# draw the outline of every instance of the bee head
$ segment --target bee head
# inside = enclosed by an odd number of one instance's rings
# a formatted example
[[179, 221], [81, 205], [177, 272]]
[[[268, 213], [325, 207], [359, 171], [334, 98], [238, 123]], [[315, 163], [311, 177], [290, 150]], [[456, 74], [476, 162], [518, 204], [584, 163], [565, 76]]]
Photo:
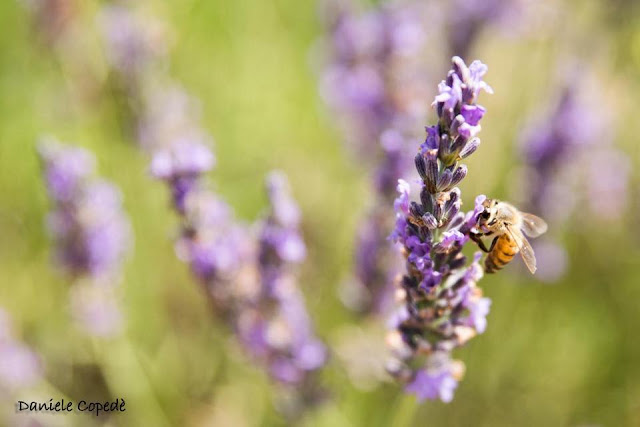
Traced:
[[495, 215], [495, 208], [498, 203], [498, 201], [494, 199], [486, 199], [483, 203], [483, 211], [479, 215], [478, 220], [478, 224], [482, 226], [488, 223]]

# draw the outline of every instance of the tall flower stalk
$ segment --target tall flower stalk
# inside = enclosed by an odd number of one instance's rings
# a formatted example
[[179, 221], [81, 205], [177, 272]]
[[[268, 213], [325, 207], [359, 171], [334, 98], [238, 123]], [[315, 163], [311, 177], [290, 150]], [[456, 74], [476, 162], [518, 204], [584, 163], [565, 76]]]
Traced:
[[477, 252], [470, 264], [462, 252], [477, 221], [485, 196], [477, 196], [475, 210], [465, 214], [461, 212], [461, 191], [456, 187], [466, 175], [468, 169], [459, 162], [470, 155], [478, 148], [480, 141], [477, 136], [485, 109], [475, 102], [481, 90], [491, 93], [491, 89], [482, 79], [488, 67], [476, 60], [468, 68], [461, 58], [453, 57], [453, 67], [438, 87], [439, 93], [434, 102], [439, 120], [436, 125], [427, 127], [427, 136], [415, 158], [415, 166], [421, 178], [419, 201], [411, 201], [409, 184], [401, 179], [398, 185], [399, 195], [395, 201], [396, 227], [391, 238], [401, 245], [406, 259], [406, 272], [400, 281], [397, 296], [402, 304], [390, 322], [393, 329], [386, 338], [393, 354], [386, 368], [394, 377], [407, 384], [406, 391], [417, 395], [420, 400], [438, 398], [446, 402], [452, 400], [455, 388], [464, 371], [464, 364], [451, 358], [451, 352], [485, 329], [490, 300], [484, 297], [477, 283], [484, 273], [478, 262], [482, 253]]
[[46, 220], [54, 242], [55, 261], [68, 275], [74, 284], [71, 290], [71, 306], [74, 317], [82, 328], [92, 335], [104, 337], [113, 335], [120, 331], [122, 320], [117, 295], [117, 285], [120, 280], [122, 264], [132, 242], [132, 236], [130, 222], [123, 211], [121, 192], [112, 184], [95, 176], [95, 157], [85, 149], [62, 145], [49, 139], [40, 144], [39, 152], [43, 165], [47, 190], [53, 204], [53, 210]]
[[[268, 185], [271, 208], [268, 216], [253, 227], [236, 219], [231, 207], [215, 192], [206, 180], [206, 174], [214, 168], [216, 159], [210, 147], [212, 139], [200, 124], [198, 106], [195, 100], [187, 94], [158, 67], [154, 67], [144, 32], [130, 23], [151, 21], [132, 18], [132, 11], [124, 7], [104, 11], [107, 45], [113, 73], [119, 75], [119, 80], [129, 82], [123, 95], [136, 100], [138, 108], [134, 117], [139, 145], [151, 155], [150, 172], [155, 178], [165, 183], [171, 195], [171, 206], [182, 221], [175, 247], [178, 257], [188, 264], [201, 285], [215, 313], [236, 335], [250, 357], [266, 370], [271, 379], [297, 398], [289, 402], [296, 405], [283, 408], [287, 415], [298, 414], [314, 403], [319, 392], [315, 374], [326, 362], [326, 348], [314, 335], [311, 320], [307, 313], [303, 297], [296, 283], [295, 266], [304, 259], [305, 246], [298, 229], [300, 218], [298, 207], [290, 195], [286, 177], [278, 172], [269, 176]], [[114, 33], [121, 26], [128, 31]]]
[[332, 3], [326, 7], [330, 31], [325, 43], [329, 57], [321, 79], [321, 92], [328, 105], [334, 110], [339, 123], [343, 128], [345, 141], [357, 154], [359, 160], [368, 164], [373, 171], [371, 178], [374, 196], [357, 234], [353, 278], [344, 285], [343, 298], [347, 305], [363, 313], [384, 312], [391, 298], [393, 277], [401, 270], [401, 262], [386, 238], [393, 226], [389, 209], [395, 196], [395, 182], [410, 171], [411, 161], [407, 148], [418, 141], [416, 132], [426, 113], [423, 101], [429, 85], [429, 68], [424, 55], [429, 37], [428, 30], [423, 24], [428, 15], [428, 8], [421, 2], [407, 1], [403, 2], [388, 2], [360, 13], [355, 13], [353, 5]]
[[[562, 86], [554, 103], [541, 116], [533, 117], [524, 129], [520, 148], [521, 156], [524, 166], [522, 185], [518, 192], [523, 198], [522, 203], [529, 211], [542, 213], [553, 224], [552, 229], [563, 230], [568, 219], [576, 213], [576, 207], [581, 206], [589, 210], [590, 215], [604, 222], [617, 220], [624, 212], [627, 201], [627, 188], [630, 170], [630, 163], [626, 155], [614, 146], [614, 137], [611, 130], [616, 128], [613, 119], [601, 105], [600, 96], [592, 92], [590, 88], [599, 86], [594, 82], [585, 77]], [[561, 278], [567, 268], [568, 258], [564, 249], [557, 242], [557, 236], [549, 236], [533, 245], [541, 262], [539, 277], [551, 283]]]
[[[253, 230], [235, 220], [229, 206], [204, 186], [200, 175], [204, 172], [198, 159], [204, 158], [200, 152], [178, 143], [171, 151], [157, 151], [152, 163], [152, 171], [155, 176], [166, 181], [173, 195], [173, 206], [184, 222], [176, 247], [179, 257], [190, 264], [193, 273], [203, 285], [216, 312], [236, 334], [249, 355], [263, 367], [274, 381], [280, 384], [294, 397], [283, 410], [288, 416], [295, 416], [316, 403], [321, 390], [317, 382], [317, 371], [326, 363], [326, 348], [314, 335], [311, 320], [308, 316], [303, 297], [297, 285], [295, 265], [303, 261], [306, 253], [305, 245], [298, 230], [300, 215], [298, 207], [290, 195], [286, 176], [280, 173], [271, 173], [267, 183], [271, 209], [266, 218], [257, 225], [259, 231], [257, 237]], [[190, 153], [192, 162], [186, 161]]]
[[295, 391], [295, 398], [287, 409], [287, 413], [298, 413], [304, 408], [315, 403], [320, 394], [316, 374], [327, 362], [327, 350], [315, 334], [297, 283], [296, 268], [306, 257], [306, 248], [299, 230], [300, 211], [290, 192], [287, 176], [280, 172], [272, 172], [267, 178], [267, 191], [269, 196], [270, 210], [260, 225], [258, 240], [258, 267], [260, 286], [258, 294], [252, 299], [247, 301], [247, 306], [239, 315], [237, 328], [243, 343], [253, 357], [263, 364], [271, 376], [280, 383]]

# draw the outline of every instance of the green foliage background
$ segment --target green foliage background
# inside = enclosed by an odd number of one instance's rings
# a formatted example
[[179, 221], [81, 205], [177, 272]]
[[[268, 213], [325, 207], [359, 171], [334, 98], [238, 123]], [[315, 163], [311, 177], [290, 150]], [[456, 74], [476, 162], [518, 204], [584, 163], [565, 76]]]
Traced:
[[[127, 401], [127, 413], [98, 418], [75, 414], [45, 419], [47, 425], [285, 425], [271, 405], [273, 391], [263, 373], [243, 356], [224, 327], [214, 322], [198, 286], [174, 254], [171, 240], [177, 224], [163, 187], [147, 175], [148, 160], [123, 131], [118, 103], [107, 93], [92, 93], [84, 98], [75, 92], [82, 75], [72, 75], [56, 53], [37, 41], [29, 16], [17, 1], [0, 1], [0, 224], [0, 302], [13, 316], [18, 335], [44, 357], [47, 383], [22, 398], [103, 399], [123, 396]], [[313, 426], [462, 425], [485, 426], [640, 425], [640, 314], [638, 188], [637, 98], [640, 61], [640, 18], [633, 6], [620, 2], [575, 1], [550, 3], [570, 11], [567, 19], [536, 39], [508, 37], [496, 31], [486, 31], [472, 53], [491, 67], [487, 79], [496, 94], [481, 101], [489, 110], [483, 122], [482, 147], [467, 163], [470, 172], [462, 187], [467, 209], [476, 193], [509, 198], [513, 169], [518, 163], [514, 142], [525, 119], [552, 95], [556, 66], [565, 54], [578, 52], [603, 81], [603, 108], [614, 108], [619, 125], [610, 134], [634, 162], [627, 209], [619, 222], [603, 224], [582, 215], [561, 232], [572, 265], [564, 281], [545, 286], [515, 267], [480, 283], [493, 302], [488, 330], [456, 354], [467, 364], [467, 372], [452, 403], [429, 402], [419, 405], [391, 382], [366, 392], [353, 387], [336, 357], [322, 378], [332, 390], [332, 401], [302, 421]], [[336, 289], [350, 269], [353, 232], [370, 198], [366, 171], [344, 148], [340, 135], [317, 93], [317, 67], [309, 52], [322, 33], [314, 2], [287, 0], [249, 1], [183, 0], [151, 3], [153, 11], [174, 30], [169, 72], [202, 102], [203, 125], [214, 136], [218, 167], [211, 175], [215, 186], [241, 217], [251, 222], [266, 206], [261, 179], [272, 167], [287, 171], [304, 214], [304, 234], [310, 250], [299, 280], [320, 335], [332, 344], [340, 327], [361, 321], [341, 306]], [[87, 147], [97, 154], [100, 173], [120, 186], [135, 232], [135, 250], [126, 265], [123, 287], [127, 327], [124, 337], [109, 341], [90, 341], [72, 326], [68, 312], [68, 283], [50, 266], [50, 244], [43, 224], [48, 207], [35, 150], [36, 139], [44, 133]], [[82, 2], [81, 18], [91, 31], [84, 34], [88, 65], [100, 75], [106, 72], [93, 17], [99, 2]], [[13, 400], [6, 398], [0, 410], [13, 417]]]

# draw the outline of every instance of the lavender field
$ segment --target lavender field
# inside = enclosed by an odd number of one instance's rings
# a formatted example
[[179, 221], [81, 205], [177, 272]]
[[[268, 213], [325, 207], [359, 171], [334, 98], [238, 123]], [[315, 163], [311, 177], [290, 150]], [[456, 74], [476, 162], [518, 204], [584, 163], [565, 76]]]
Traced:
[[640, 426], [640, 309], [640, 191], [637, 102], [640, 91], [640, 5], [628, 0], [494, 0], [302, 1], [14, 0], [0, 2], [0, 239], [0, 426]]

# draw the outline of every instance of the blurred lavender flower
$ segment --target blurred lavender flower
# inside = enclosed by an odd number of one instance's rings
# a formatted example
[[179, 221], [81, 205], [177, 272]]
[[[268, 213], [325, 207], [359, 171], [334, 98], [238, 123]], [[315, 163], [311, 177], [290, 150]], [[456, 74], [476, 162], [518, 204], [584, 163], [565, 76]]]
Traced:
[[[105, 4], [98, 10], [97, 22], [101, 32], [109, 74], [108, 84], [110, 90], [114, 92], [116, 100], [121, 103], [119, 111], [124, 113], [120, 119], [127, 134], [137, 134], [142, 115], [146, 113], [147, 105], [148, 90], [155, 78], [162, 76], [168, 50], [167, 35], [166, 29], [160, 21], [152, 19], [149, 14], [141, 13], [135, 9], [137, 5], [132, 2], [123, 2], [119, 4]], [[146, 149], [151, 149], [147, 146], [142, 147]]]
[[429, 81], [429, 68], [423, 54], [427, 45], [429, 27], [423, 24], [428, 20], [430, 10], [422, 2], [388, 2], [360, 13], [355, 13], [351, 4], [334, 2], [327, 4], [326, 13], [330, 33], [325, 44], [330, 56], [322, 75], [320, 90], [327, 103], [336, 111], [336, 116], [344, 120], [346, 138], [362, 158], [374, 163], [381, 152], [377, 145], [383, 132], [389, 129], [401, 129], [412, 134], [416, 126], [426, 113], [423, 100], [428, 93]]
[[545, 33], [545, 29], [557, 13], [558, 6], [542, 0], [454, 0], [447, 2], [446, 18], [442, 20], [445, 26], [444, 31], [450, 55], [455, 55], [465, 58], [469, 55], [474, 44], [484, 30], [488, 28], [498, 29], [506, 37], [512, 37], [516, 35]]
[[398, 189], [399, 195], [394, 204], [396, 212], [396, 226], [391, 238], [402, 245], [406, 260], [406, 273], [402, 278], [396, 296], [403, 304], [390, 322], [393, 329], [386, 338], [394, 356], [387, 365], [389, 372], [399, 380], [408, 383], [406, 391], [416, 394], [420, 400], [438, 398], [446, 402], [452, 399], [454, 390], [464, 370], [462, 362], [450, 360], [449, 352], [485, 330], [490, 300], [482, 297], [482, 290], [475, 285], [484, 273], [478, 262], [482, 253], [477, 253], [469, 266], [461, 250], [469, 240], [469, 234], [475, 226], [485, 197], [477, 196], [474, 210], [466, 214], [461, 213], [461, 192], [456, 186], [466, 175], [466, 167], [458, 162], [473, 153], [481, 141], [475, 136], [479, 130], [479, 122], [486, 110], [475, 102], [480, 90], [491, 92], [491, 88], [481, 79], [487, 70], [487, 66], [476, 60], [468, 66], [458, 57], [453, 57], [453, 68], [439, 87], [439, 93], [434, 102], [439, 119], [438, 124], [427, 128], [427, 137], [415, 159], [416, 168], [422, 180], [419, 203], [411, 200], [409, 183], [399, 179]]
[[[576, 213], [576, 206], [583, 206], [590, 210], [592, 215], [604, 221], [615, 221], [624, 213], [627, 201], [627, 186], [630, 170], [630, 160], [613, 145], [611, 130], [616, 128], [607, 108], [602, 108], [601, 97], [590, 90], [596, 85], [585, 76], [566, 85], [555, 104], [540, 117], [534, 117], [524, 130], [521, 142], [521, 156], [524, 162], [523, 185], [517, 192], [527, 198], [522, 202], [530, 212], [539, 212], [551, 221], [552, 229], [561, 230], [569, 217]], [[552, 236], [533, 244], [535, 249], [543, 257], [553, 258], [553, 262], [541, 263], [540, 278], [546, 281], [555, 281], [562, 276], [567, 266], [567, 256], [562, 247], [552, 241]]]
[[4, 392], [8, 391], [10, 392], [29, 387], [36, 383], [42, 376], [42, 368], [41, 363], [37, 355], [26, 346], [15, 339], [13, 327], [9, 314], [4, 309], [0, 309], [0, 389]]
[[176, 210], [184, 213], [186, 196], [196, 185], [201, 175], [211, 169], [214, 164], [214, 158], [213, 154], [205, 145], [187, 140], [178, 140], [168, 147], [158, 149], [153, 155], [150, 168], [153, 176], [159, 179], [165, 180], [169, 185], [171, 189], [173, 198], [173, 204]]
[[[121, 194], [118, 189], [110, 183], [97, 178], [94, 171], [95, 159], [87, 150], [64, 146], [50, 140], [40, 144], [39, 153], [42, 160], [48, 193], [53, 202], [54, 209], [47, 218], [47, 223], [55, 245], [55, 260], [78, 283], [78, 287], [88, 287], [111, 286], [118, 282], [123, 260], [132, 243], [131, 225], [122, 210]], [[78, 319], [87, 319], [87, 312], [100, 316], [98, 312], [116, 303], [115, 297], [94, 300], [88, 305], [71, 304]], [[119, 316], [111, 316], [109, 326], [101, 327], [102, 335], [117, 331], [119, 323]], [[80, 322], [90, 333], [97, 332], [89, 322]], [[95, 292], [87, 289], [82, 292]]]
[[253, 356], [266, 365], [271, 377], [281, 383], [294, 387], [297, 391], [301, 406], [311, 404], [318, 396], [318, 388], [314, 378], [315, 372], [326, 364], [327, 352], [325, 346], [315, 335], [301, 294], [297, 287], [293, 267], [305, 259], [306, 249], [299, 231], [300, 213], [297, 205], [290, 194], [289, 185], [285, 175], [279, 172], [272, 172], [267, 179], [267, 186], [271, 210], [261, 226], [259, 241], [259, 272], [261, 284], [260, 292], [253, 301], [248, 301], [248, 305], [240, 315], [238, 323], [238, 331], [242, 341]]
[[229, 325], [233, 325], [238, 311], [247, 299], [252, 299], [259, 292], [259, 288], [255, 266], [256, 249], [254, 239], [247, 227], [236, 221], [230, 207], [210, 190], [201, 188], [189, 193], [186, 200], [181, 233], [176, 245], [177, 256], [189, 264], [193, 273], [203, 285], [213, 307], [217, 314], [226, 320]]
[[114, 288], [103, 286], [93, 286], [81, 283], [72, 287], [70, 291], [71, 305], [71, 311], [76, 322], [80, 325], [90, 334], [97, 337], [108, 337], [113, 336], [119, 332], [122, 328], [122, 314], [119, 302]]
[[[524, 191], [528, 196], [528, 210], [539, 212], [552, 219], [562, 220], [573, 208], [557, 186], [567, 182], [568, 187], [577, 184], [562, 172], [568, 167], [571, 167], [571, 175], [578, 175], [578, 180], [587, 182], [591, 188], [625, 190], [627, 173], [629, 169], [628, 162], [620, 152], [613, 146], [610, 131], [614, 127], [609, 117], [601, 111], [596, 97], [585, 94], [578, 82], [565, 87], [555, 105], [547, 111], [546, 116], [533, 118], [524, 130], [521, 145], [521, 153], [526, 166], [527, 187]], [[607, 203], [598, 203], [599, 197], [588, 197], [589, 203], [593, 202], [593, 214], [604, 217], [621, 213], [622, 209], [611, 210]], [[616, 192], [616, 198], [624, 205], [626, 191]], [[568, 158], [574, 159], [577, 166], [565, 165]], [[554, 210], [562, 199], [562, 212]], [[600, 197], [607, 191], [598, 191]]]
[[[150, 85], [145, 92], [142, 107], [137, 125], [137, 136], [139, 143], [144, 149], [153, 153], [158, 150], [174, 150], [173, 156], [181, 155], [172, 147], [178, 144], [188, 145], [186, 151], [192, 151], [191, 159], [200, 160], [193, 157], [196, 150], [208, 167], [200, 163], [201, 172], [208, 170], [213, 166], [214, 158], [211, 152], [207, 154], [201, 146], [211, 146], [212, 139], [200, 124], [200, 106], [196, 99], [190, 97], [178, 84], [171, 82], [167, 83], [161, 87]], [[181, 163], [185, 164], [185, 158]], [[183, 153], [183, 158], [187, 155]]]
[[33, 21], [32, 23], [37, 33], [45, 44], [49, 47], [54, 47], [63, 38], [69, 30], [70, 24], [77, 13], [78, 5], [76, 0], [19, 0], [26, 8], [32, 16]]
[[32, 386], [42, 377], [42, 368], [40, 360], [34, 352], [25, 345], [16, 340], [13, 335], [13, 329], [9, 315], [2, 309], [0, 309], [0, 389], [4, 392], [12, 392]]
[[303, 405], [308, 404], [316, 389], [311, 375], [324, 364], [326, 357], [324, 345], [314, 337], [301, 293], [297, 288], [289, 264], [302, 262], [306, 249], [297, 229], [300, 215], [297, 206], [286, 190], [282, 177], [275, 175], [270, 179], [270, 196], [272, 211], [258, 239], [247, 225], [237, 221], [230, 206], [208, 187], [204, 175], [215, 166], [215, 157], [210, 148], [211, 138], [199, 123], [199, 104], [157, 68], [147, 66], [154, 58], [148, 56], [147, 39], [130, 11], [119, 8], [107, 11], [107, 41], [113, 71], [140, 84], [128, 88], [127, 97], [137, 97], [139, 109], [134, 116], [138, 142], [151, 156], [150, 172], [153, 177], [166, 183], [172, 195], [172, 205], [182, 222], [176, 245], [176, 255], [189, 265], [194, 276], [199, 280], [216, 314], [235, 332], [250, 354], [262, 364], [273, 379], [299, 392]]
[[101, 8], [98, 15], [98, 21], [105, 43], [107, 61], [112, 69], [117, 72], [119, 78], [132, 89], [138, 88], [149, 67], [161, 61], [166, 55], [165, 30], [159, 21], [151, 20], [147, 15], [137, 14], [128, 6], [113, 4], [108, 4]]
[[330, 57], [321, 77], [320, 90], [327, 103], [332, 107], [345, 130], [345, 139], [358, 154], [358, 160], [370, 163], [374, 169], [372, 180], [376, 195], [358, 230], [354, 272], [354, 277], [345, 284], [342, 290], [342, 298], [348, 306], [364, 313], [384, 312], [388, 305], [392, 280], [401, 268], [400, 259], [386, 238], [392, 227], [390, 208], [397, 179], [403, 177], [410, 170], [411, 160], [407, 148], [418, 141], [415, 131], [426, 113], [423, 101], [430, 83], [429, 70], [425, 54], [430, 26], [424, 26], [431, 9], [418, 1], [385, 3], [361, 13], [356, 13], [343, 3], [328, 3], [326, 12], [330, 31], [326, 44]]

